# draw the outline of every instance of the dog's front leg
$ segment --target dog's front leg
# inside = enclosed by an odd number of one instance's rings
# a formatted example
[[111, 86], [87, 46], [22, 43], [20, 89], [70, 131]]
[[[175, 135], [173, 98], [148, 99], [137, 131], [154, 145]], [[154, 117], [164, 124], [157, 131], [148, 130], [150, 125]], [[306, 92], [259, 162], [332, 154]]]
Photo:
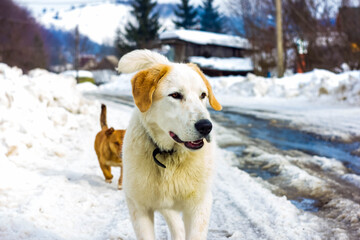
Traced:
[[138, 240], [155, 240], [154, 225], [154, 211], [147, 209], [144, 208], [138, 204], [137, 204], [129, 198], [127, 198], [127, 204], [129, 211], [132, 223], [136, 236]]
[[212, 202], [212, 194], [208, 193], [201, 203], [195, 206], [190, 205], [185, 209], [183, 218], [184, 218], [185, 229], [186, 235], [186, 240], [206, 240], [209, 222], [211, 210]]
[[160, 212], [164, 217], [167, 223], [171, 233], [171, 239], [174, 240], [184, 240], [185, 238], [185, 233], [183, 220], [182, 220], [180, 212], [178, 212], [174, 210], [168, 209], [164, 209], [166, 210], [160, 210]]

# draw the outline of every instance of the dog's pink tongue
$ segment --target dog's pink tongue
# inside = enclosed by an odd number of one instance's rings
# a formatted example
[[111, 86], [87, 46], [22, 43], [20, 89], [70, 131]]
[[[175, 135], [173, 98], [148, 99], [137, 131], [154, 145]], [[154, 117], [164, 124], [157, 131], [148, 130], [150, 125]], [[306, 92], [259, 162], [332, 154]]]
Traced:
[[202, 147], [204, 143], [203, 144], [203, 140], [196, 140], [198, 141], [189, 142], [185, 142], [185, 146], [192, 149], [197, 149]]

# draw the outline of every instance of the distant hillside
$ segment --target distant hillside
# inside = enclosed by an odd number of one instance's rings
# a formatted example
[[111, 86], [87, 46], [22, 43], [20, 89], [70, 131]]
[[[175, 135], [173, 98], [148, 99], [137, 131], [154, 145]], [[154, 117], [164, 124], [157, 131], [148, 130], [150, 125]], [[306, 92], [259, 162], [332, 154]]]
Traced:
[[[44, 11], [41, 15], [37, 16], [37, 20], [47, 28], [51, 28], [65, 30], [73, 30], [78, 24], [80, 33], [89, 37], [89, 39], [99, 44], [113, 45], [115, 37], [116, 31], [119, 27], [123, 31], [127, 22], [133, 19], [131, 15], [131, 6], [123, 1], [120, 3], [107, 3], [82, 5], [79, 7], [74, 7], [68, 10], [53, 10], [53, 9]], [[158, 4], [157, 9], [160, 14], [160, 22], [163, 26], [162, 29], [173, 29], [174, 27], [172, 22], [173, 12], [175, 5], [170, 3], [171, 4]]]
[[[123, 31], [127, 23], [134, 20], [131, 14], [132, 9], [129, 0], [113, 0], [101, 2], [82, 4], [59, 8], [57, 5], [53, 5], [49, 1], [43, 8], [31, 9], [31, 5], [27, 6], [32, 10], [34, 18], [43, 26], [49, 50], [50, 65], [61, 65], [74, 62], [75, 37], [74, 33], [77, 25], [81, 36], [81, 54], [87, 54], [94, 55], [99, 59], [108, 54], [114, 54], [114, 42], [117, 29]], [[159, 19], [161, 26], [160, 32], [174, 29], [173, 19], [175, 19], [174, 10], [181, 0], [159, 0], [155, 11], [159, 12]], [[230, 19], [224, 14], [227, 5], [222, 0], [215, 0], [215, 2], [223, 12], [226, 20]], [[224, 29], [231, 33], [231, 28], [235, 26], [239, 29], [239, 24], [229, 20], [227, 25]], [[202, 2], [202, 0], [192, 0], [191, 3], [198, 7]]]
[[[80, 33], [89, 37], [90, 40], [100, 44], [112, 45], [114, 41], [116, 30], [119, 28], [123, 30], [127, 22], [132, 20], [130, 1], [123, 1], [119, 0], [117, 1], [98, 3], [90, 3], [72, 7], [66, 10], [54, 10], [57, 8], [47, 8], [35, 16], [37, 20], [47, 28], [51, 28], [65, 30], [73, 30], [78, 24]], [[180, 0], [157, 0], [158, 4], [156, 9], [159, 13], [160, 17], [159, 21], [163, 27], [159, 31], [175, 29], [172, 21], [174, 18], [174, 9], [176, 8], [176, 4], [180, 3]], [[215, 0], [216, 4], [220, 5], [220, 9], [226, 9], [224, 1]], [[201, 5], [202, 0], [194, 0], [190, 2], [196, 6]]]

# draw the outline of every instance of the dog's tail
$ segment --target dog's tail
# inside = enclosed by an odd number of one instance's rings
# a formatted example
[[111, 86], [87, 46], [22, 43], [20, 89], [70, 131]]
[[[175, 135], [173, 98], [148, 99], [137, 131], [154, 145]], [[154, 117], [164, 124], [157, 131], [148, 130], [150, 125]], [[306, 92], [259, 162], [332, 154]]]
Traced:
[[101, 129], [108, 128], [106, 118], [106, 105], [102, 104], [101, 105], [101, 110], [100, 121]]
[[135, 50], [131, 52], [124, 55], [120, 60], [118, 64], [118, 68], [116, 69], [118, 72], [129, 73], [135, 72], [144, 69], [148, 68], [156, 64], [170, 64], [170, 61], [164, 56], [158, 53], [148, 50], [144, 49], [142, 50]]

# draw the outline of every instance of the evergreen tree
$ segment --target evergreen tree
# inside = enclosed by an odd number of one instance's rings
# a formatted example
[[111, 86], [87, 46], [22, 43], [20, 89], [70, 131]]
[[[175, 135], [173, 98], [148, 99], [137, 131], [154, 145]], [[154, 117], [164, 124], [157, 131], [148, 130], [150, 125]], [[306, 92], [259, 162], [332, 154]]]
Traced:
[[158, 31], [160, 27], [158, 20], [159, 18], [158, 13], [152, 13], [157, 3], [150, 0], [134, 0], [130, 3], [133, 9], [131, 13], [133, 14], [137, 22], [134, 24], [130, 22], [128, 24], [125, 28], [125, 34], [118, 31], [116, 39], [116, 45], [121, 55], [133, 49], [138, 48], [150, 48], [154, 45], [154, 41], [158, 38]]
[[181, 28], [189, 29], [193, 28], [196, 24], [196, 22], [197, 12], [195, 8], [189, 4], [189, 0], [182, 0], [182, 3], [177, 5], [177, 9], [175, 9], [175, 14], [179, 20], [177, 21], [175, 20], [174, 22], [177, 28]]
[[116, 32], [115, 42], [115, 46], [117, 53], [118, 56], [122, 56], [127, 53], [135, 49], [136, 49], [135, 43], [133, 44], [129, 44], [128, 40], [127, 42], [124, 32], [123, 34], [120, 29], [117, 29]]
[[204, 0], [203, 2], [203, 6], [201, 6], [202, 11], [200, 23], [201, 23], [201, 30], [206, 31], [215, 32], [219, 33], [222, 32], [223, 19], [219, 12], [218, 11], [218, 7], [213, 6], [213, 0]]

